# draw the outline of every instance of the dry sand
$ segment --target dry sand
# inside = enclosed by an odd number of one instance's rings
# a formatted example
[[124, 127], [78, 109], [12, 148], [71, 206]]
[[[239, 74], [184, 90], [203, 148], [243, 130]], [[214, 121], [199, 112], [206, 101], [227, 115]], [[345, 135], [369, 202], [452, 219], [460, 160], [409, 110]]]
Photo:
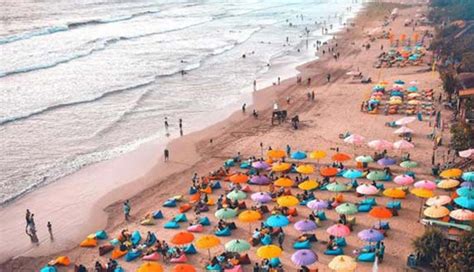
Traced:
[[[304, 80], [311, 75], [313, 85], [309, 88], [316, 91], [316, 102], [308, 101], [306, 97], [308, 86], [295, 84], [295, 79], [286, 80], [280, 85], [256, 92], [254, 96], [254, 105], [247, 110], [247, 115], [237, 111], [228, 119], [213, 126], [173, 141], [169, 146], [171, 153], [171, 162], [165, 164], [161, 162], [161, 146], [151, 143], [121, 158], [89, 167], [66, 180], [41, 189], [20, 200], [18, 204], [1, 210], [2, 226], [1, 235], [9, 234], [8, 243], [2, 245], [2, 258], [17, 257], [0, 266], [0, 271], [35, 271], [56, 255], [67, 255], [75, 262], [92, 267], [96, 259], [105, 262], [106, 258], [98, 257], [97, 249], [84, 249], [76, 246], [82, 238], [98, 229], [104, 228], [113, 236], [123, 228], [157, 232], [159, 239], [169, 240], [174, 231], [163, 230], [164, 220], [151, 227], [140, 226], [138, 222], [145, 214], [153, 210], [162, 209], [167, 219], [178, 213], [177, 209], [160, 208], [163, 201], [176, 194], [186, 194], [192, 174], [196, 172], [203, 175], [221, 166], [223, 161], [240, 152], [245, 156], [260, 154], [259, 142], [263, 143], [265, 147], [283, 148], [289, 143], [294, 150], [310, 151], [317, 149], [328, 150], [337, 146], [344, 152], [353, 153], [352, 147], [343, 144], [337, 135], [346, 131], [363, 135], [368, 139], [385, 139], [396, 142], [399, 138], [383, 123], [396, 120], [402, 116], [371, 115], [360, 112], [360, 103], [370, 95], [371, 86], [357, 83], [344, 74], [348, 71], [358, 69], [375, 80], [382, 79], [391, 82], [400, 78], [406, 81], [417, 80], [422, 88], [434, 88], [439, 91], [440, 82], [435, 74], [426, 71], [427, 66], [386, 69], [382, 71], [372, 68], [377, 55], [381, 53], [380, 46], [389, 47], [388, 40], [376, 40], [369, 51], [361, 48], [368, 40], [366, 33], [381, 31], [383, 15], [388, 15], [394, 6], [385, 4], [362, 12], [355, 21], [356, 27], [337, 35], [337, 41], [341, 59], [336, 61], [326, 54], [320, 60], [298, 67]], [[380, 271], [401, 271], [405, 269], [406, 257], [411, 251], [411, 241], [423, 232], [423, 226], [417, 222], [420, 202], [411, 194], [403, 201], [401, 215], [390, 220], [391, 229], [386, 240], [386, 253], [384, 262], [379, 267]], [[64, 222], [55, 223], [56, 240], [49, 242], [44, 230], [39, 235], [44, 239], [39, 247], [29, 245], [28, 237], [23, 234], [23, 213], [26, 206], [39, 213], [49, 214], [54, 212], [55, 207], [61, 207], [61, 203], [54, 202], [54, 206], [43, 199], [55, 199], [54, 192], [67, 192], [66, 200], [81, 195], [70, 209], [75, 210], [69, 214], [57, 214]], [[414, 142], [417, 148], [411, 152], [412, 159], [420, 162], [422, 167], [415, 170], [418, 179], [429, 178], [432, 143], [424, 136], [432, 131], [428, 121], [414, 123], [411, 127], [415, 130]], [[101, 187], [79, 188], [73, 183], [81, 179], [115, 179], [126, 180], [140, 172], [144, 174], [140, 178], [111, 192]], [[299, 130], [293, 130], [290, 123], [272, 126], [270, 122], [271, 106], [275, 100], [292, 116], [298, 114], [302, 124]], [[349, 245], [345, 250], [346, 255], [352, 255], [352, 250], [364, 244], [356, 236], [357, 232], [374, 224], [376, 220], [365, 214], [358, 214], [354, 232], [346, 239]], [[400, 17], [388, 26], [396, 34], [412, 34], [412, 27], [403, 27], [403, 21], [407, 18], [413, 18], [419, 6], [400, 9]], [[325, 272], [331, 257], [323, 255], [324, 245], [317, 243], [312, 247], [319, 256], [319, 263], [314, 266]], [[327, 211], [328, 219], [315, 233], [320, 240], [327, 240], [325, 229], [338, 219], [335, 211]], [[132, 223], [124, 224], [120, 201], [130, 197], [132, 206]], [[295, 250], [286, 250], [282, 257], [286, 272], [296, 270], [289, 257]], [[192, 264], [202, 268], [207, 255], [203, 252], [189, 258]], [[297, 233], [292, 227], [288, 227], [285, 248], [289, 249]], [[233, 232], [233, 237], [247, 237], [247, 225], [237, 223], [239, 229]], [[87, 199], [84, 190], [100, 190], [100, 201]], [[119, 261], [127, 271], [133, 271], [141, 261], [129, 263]], [[352, 192], [344, 195], [349, 202], [360, 201]], [[358, 271], [369, 271], [372, 265], [359, 263]], [[328, 199], [332, 193], [316, 191], [317, 197]], [[255, 107], [261, 116], [256, 121], [249, 113]], [[373, 154], [368, 148], [358, 148], [357, 154]], [[390, 200], [380, 196], [376, 199], [379, 205], [383, 205]], [[300, 207], [300, 219], [309, 212], [307, 208]], [[332, 76], [331, 83], [326, 83], [325, 75], [330, 72]], [[256, 260], [254, 248], [250, 254], [251, 260]], [[291, 104], [286, 105], [286, 96], [291, 96]], [[401, 168], [395, 167], [395, 174], [402, 172]], [[39, 223], [43, 224], [48, 219], [41, 217]], [[393, 187], [394, 183], [387, 183], [385, 187]], [[211, 211], [208, 216], [215, 221]], [[222, 246], [213, 252], [222, 251]], [[20, 258], [18, 251], [24, 252]], [[229, 239], [222, 239], [223, 244]]]

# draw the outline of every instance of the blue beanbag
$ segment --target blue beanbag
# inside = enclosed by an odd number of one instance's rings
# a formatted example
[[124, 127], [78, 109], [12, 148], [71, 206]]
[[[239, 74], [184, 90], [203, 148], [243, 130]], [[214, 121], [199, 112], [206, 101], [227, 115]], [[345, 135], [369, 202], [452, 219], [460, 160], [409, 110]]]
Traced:
[[137, 230], [133, 232], [131, 236], [131, 241], [133, 245], [138, 245], [140, 241], [142, 238], [140, 232]]
[[165, 229], [178, 229], [180, 227], [178, 223], [174, 221], [169, 221], [165, 223], [164, 226]]
[[343, 253], [343, 249], [339, 247], [340, 248], [338, 248], [334, 250], [325, 250], [324, 253], [326, 255], [342, 255]]
[[162, 219], [164, 217], [161, 210], [153, 212], [152, 216], [153, 216], [154, 219]]
[[272, 239], [270, 235], [266, 234], [267, 235], [263, 235], [265, 236], [261, 238], [261, 243], [264, 245], [270, 245], [272, 243]]
[[372, 208], [372, 206], [370, 205], [364, 204], [366, 205], [359, 205], [358, 208], [358, 212], [369, 212]]
[[149, 240], [146, 241], [146, 245], [149, 247], [151, 247], [157, 240], [157, 239], [154, 233], [151, 233]]
[[176, 200], [174, 199], [170, 199], [166, 201], [165, 202], [163, 205], [165, 207], [176, 207]]
[[380, 190], [384, 190], [385, 189], [384, 184], [376, 184], [376, 188]]
[[376, 256], [375, 252], [370, 252], [366, 253], [361, 253], [357, 258], [358, 261], [365, 262], [374, 262], [375, 260], [375, 256]]
[[176, 222], [187, 222], [188, 220], [185, 214], [179, 214], [175, 216], [173, 220]]
[[231, 231], [229, 227], [227, 227], [222, 230], [217, 230], [215, 233], [216, 236], [229, 236], [231, 235]]
[[214, 182], [211, 186], [211, 189], [216, 190], [216, 189], [220, 189], [221, 187], [221, 185], [219, 181]]
[[271, 258], [269, 262], [269, 265], [274, 268], [279, 266], [281, 263], [280, 259], [278, 258]]
[[341, 238], [336, 238], [335, 241], [337, 246], [339, 247], [343, 247], [347, 246], [347, 245], [346, 241], [344, 237], [339, 237]]
[[235, 165], [235, 163], [233, 159], [228, 159], [230, 160], [225, 161], [224, 166], [227, 167], [231, 167]]
[[250, 168], [250, 164], [248, 162], [244, 162], [240, 164], [240, 168], [243, 169], [249, 169]]
[[135, 251], [137, 252], [130, 251], [124, 256], [126, 257], [124, 257], [127, 262], [133, 261], [134, 260], [141, 256], [141, 251]]
[[327, 185], [324, 185], [322, 186], [318, 188], [323, 191], [327, 191]]
[[293, 248], [296, 249], [310, 249], [311, 247], [310, 241], [308, 240], [300, 242], [298, 242], [298, 241], [293, 244]]
[[362, 202], [361, 200], [361, 205], [372, 205], [370, 206], [376, 205], [376, 201], [375, 198], [368, 198], [364, 199]]
[[46, 266], [42, 268], [41, 268], [40, 272], [57, 272], [57, 270], [55, 266], [50, 266], [48, 265]]
[[220, 272], [221, 270], [221, 266], [218, 264], [216, 264], [212, 266], [210, 265], [209, 264], [206, 268], [207, 271], [215, 271]]
[[211, 223], [208, 217], [204, 217], [199, 219], [199, 224], [204, 225], [202, 226], [207, 226], [211, 225]]
[[399, 201], [390, 201], [392, 202], [388, 202], [386, 206], [387, 208], [392, 209], [400, 210], [401, 208], [401, 202]]
[[322, 221], [328, 220], [327, 219], [327, 218], [324, 211], [318, 211], [317, 213], [317, 217]]
[[190, 187], [189, 192], [190, 195], [193, 195], [197, 193], [197, 189], [193, 187]]
[[196, 247], [195, 249], [194, 245], [190, 244], [191, 245], [186, 246], [183, 251], [184, 251], [184, 253], [189, 255], [196, 254], [197, 252]]
[[95, 234], [96, 238], [100, 240], [104, 240], [108, 238], [108, 237], [107, 233], [103, 230], [99, 230], [101, 231], [97, 231]]
[[115, 238], [111, 240], [110, 239], [109, 243], [114, 246], [118, 246], [120, 243], [121, 242], [117, 239]]
[[125, 271], [122, 267], [118, 266], [120, 267], [115, 268], [114, 272], [125, 272]]

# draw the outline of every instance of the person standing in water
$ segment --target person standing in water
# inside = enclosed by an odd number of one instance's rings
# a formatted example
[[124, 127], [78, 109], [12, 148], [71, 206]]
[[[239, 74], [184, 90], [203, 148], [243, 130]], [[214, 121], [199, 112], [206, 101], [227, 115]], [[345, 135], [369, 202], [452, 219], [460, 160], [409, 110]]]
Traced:
[[183, 136], [183, 129], [182, 120], [180, 117], [179, 121], [179, 125], [180, 135]]
[[48, 220], [47, 225], [48, 232], [50, 236], [50, 240], [53, 241], [54, 239], [53, 233], [52, 230], [52, 225], [50, 221], [49, 222]]
[[257, 82], [255, 79], [253, 82], [253, 87], [254, 91], [257, 91]]
[[169, 151], [170, 150], [166, 149], [164, 151], [164, 158], [165, 162], [169, 161]]
[[245, 113], [246, 111], [246, 104], [245, 102], [242, 106], [242, 112]]

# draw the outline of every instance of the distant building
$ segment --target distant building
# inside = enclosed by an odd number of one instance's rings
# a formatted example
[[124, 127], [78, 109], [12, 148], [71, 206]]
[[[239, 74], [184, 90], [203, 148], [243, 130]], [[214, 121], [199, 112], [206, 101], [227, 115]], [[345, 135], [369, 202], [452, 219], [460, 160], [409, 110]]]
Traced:
[[474, 126], [474, 73], [459, 73], [458, 76], [459, 87], [458, 90], [459, 102], [458, 107], [460, 120], [466, 123], [470, 124]]

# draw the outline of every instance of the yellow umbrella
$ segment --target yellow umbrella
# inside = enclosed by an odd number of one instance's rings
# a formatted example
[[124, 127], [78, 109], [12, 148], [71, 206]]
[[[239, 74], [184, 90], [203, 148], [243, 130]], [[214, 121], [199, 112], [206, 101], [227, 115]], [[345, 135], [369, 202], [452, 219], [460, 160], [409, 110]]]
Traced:
[[288, 196], [282, 196], [278, 198], [277, 197], [277, 202], [279, 206], [284, 207], [288, 207], [295, 206], [299, 204], [299, 200], [295, 197], [290, 195]]
[[406, 196], [406, 192], [398, 188], [388, 188], [383, 191], [383, 195], [384, 195], [391, 198], [398, 199], [405, 198]]
[[263, 259], [269, 259], [276, 258], [280, 256], [282, 252], [282, 249], [279, 247], [275, 245], [266, 245], [268, 246], [263, 246], [257, 249], [257, 256]]
[[415, 188], [410, 191], [410, 192], [414, 195], [420, 198], [429, 198], [433, 196], [434, 195], [433, 191], [427, 189], [421, 188]]
[[437, 184], [437, 187], [443, 189], [451, 189], [456, 187], [461, 183], [457, 180], [453, 179], [445, 179], [443, 180]]
[[400, 100], [392, 100], [388, 102], [390, 105], [401, 105], [402, 103], [402, 101]]
[[309, 156], [312, 160], [313, 159], [319, 160], [325, 158], [327, 155], [325, 151], [319, 150], [318, 150], [311, 152], [309, 155]]
[[315, 180], [308, 180], [306, 181], [301, 183], [297, 186], [302, 190], [312, 190], [318, 187], [319, 185], [319, 183]]
[[312, 165], [308, 164], [303, 164], [305, 165], [301, 165], [296, 168], [296, 170], [298, 173], [305, 174], [310, 174], [314, 173], [314, 167]]
[[459, 178], [462, 174], [463, 171], [461, 169], [455, 168], [451, 168], [453, 169], [448, 169], [441, 172], [440, 177], [447, 179], [455, 178]]
[[278, 179], [274, 182], [275, 187], [276, 186], [283, 187], [292, 187], [294, 183], [291, 179], [287, 178], [280, 178]]
[[420, 101], [416, 100], [412, 100], [407, 103], [410, 105], [416, 105], [420, 104]]
[[446, 207], [442, 206], [430, 206], [424, 210], [424, 215], [431, 218], [441, 218], [446, 216], [451, 212]]
[[286, 152], [283, 150], [271, 150], [267, 151], [267, 156], [270, 158], [275, 158], [277, 159], [282, 158], [286, 156]]
[[255, 222], [261, 219], [262, 215], [258, 212], [253, 210], [246, 210], [239, 214], [238, 219], [242, 222], [249, 223], [249, 233], [251, 233], [251, 223]]
[[200, 237], [196, 242], [196, 246], [201, 249], [207, 249], [209, 254], [209, 258], [211, 258], [210, 249], [220, 244], [220, 242], [219, 238], [213, 235], [207, 235]]
[[135, 271], [140, 272], [162, 272], [164, 271], [162, 267], [159, 263], [155, 262], [145, 262]]
[[328, 264], [329, 268], [336, 271], [355, 271], [357, 266], [357, 264], [355, 260], [351, 257], [344, 255], [341, 255], [334, 257], [332, 261]]
[[289, 170], [291, 168], [291, 164], [287, 163], [277, 163], [272, 165], [272, 171], [277, 172], [281, 172]]

